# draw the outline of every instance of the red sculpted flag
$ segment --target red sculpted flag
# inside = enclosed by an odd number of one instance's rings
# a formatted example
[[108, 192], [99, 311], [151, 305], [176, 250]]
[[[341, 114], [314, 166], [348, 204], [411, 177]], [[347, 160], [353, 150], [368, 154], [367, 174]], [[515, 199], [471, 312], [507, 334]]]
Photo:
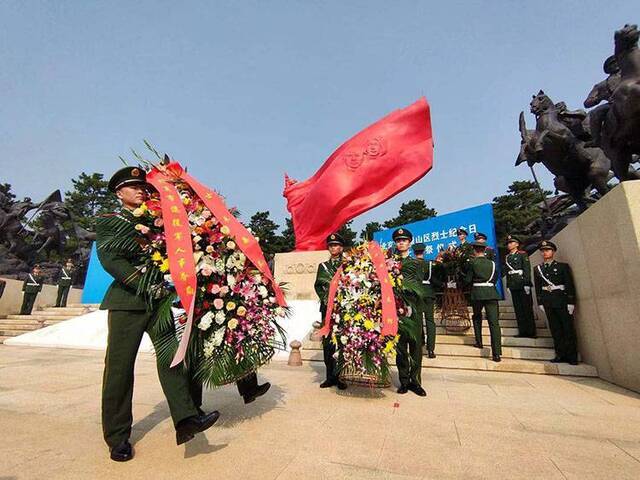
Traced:
[[339, 147], [326, 161], [314, 176], [303, 182], [296, 182], [286, 177], [284, 195], [287, 200], [287, 209], [291, 212], [296, 242], [296, 250], [321, 250], [326, 248], [325, 241], [327, 236], [358, 215], [382, 203], [413, 184], [429, 172], [433, 163], [433, 140], [429, 105], [424, 97], [408, 107], [395, 111], [363, 130]]

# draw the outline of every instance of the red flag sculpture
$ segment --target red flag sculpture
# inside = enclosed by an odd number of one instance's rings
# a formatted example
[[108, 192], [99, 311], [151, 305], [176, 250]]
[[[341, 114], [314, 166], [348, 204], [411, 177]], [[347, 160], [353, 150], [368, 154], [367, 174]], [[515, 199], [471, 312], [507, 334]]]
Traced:
[[314, 176], [303, 182], [297, 182], [286, 177], [284, 195], [287, 200], [287, 209], [291, 212], [296, 242], [296, 250], [323, 250], [327, 236], [358, 215], [380, 204], [410, 186], [429, 172], [433, 163], [433, 140], [429, 105], [424, 97], [408, 107], [393, 112], [360, 132], [338, 148], [327, 160]]

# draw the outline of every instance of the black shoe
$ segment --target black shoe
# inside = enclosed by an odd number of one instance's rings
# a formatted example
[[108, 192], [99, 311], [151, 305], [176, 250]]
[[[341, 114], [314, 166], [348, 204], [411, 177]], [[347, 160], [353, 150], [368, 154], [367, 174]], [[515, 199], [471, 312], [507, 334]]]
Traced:
[[325, 388], [329, 388], [337, 384], [336, 383], [336, 382], [332, 380], [328, 380], [328, 379], [326, 380], [320, 384], [320, 388], [324, 389]]
[[573, 361], [568, 361], [569, 364], [575, 366], [579, 364], [580, 363], [576, 360], [571, 360]]
[[400, 394], [405, 394], [407, 393], [409, 389], [407, 385], [402, 385], [398, 388], [397, 393]]
[[196, 434], [204, 431], [211, 427], [218, 420], [220, 415], [218, 411], [214, 411], [209, 414], [203, 415], [195, 415], [182, 420], [176, 425], [176, 440], [178, 446], [192, 439]]
[[423, 397], [427, 395], [426, 391], [419, 385], [415, 385], [411, 384], [413, 385], [409, 385], [408, 389], [410, 390], [417, 395]]
[[501, 362], [501, 356], [499, 355], [493, 355], [492, 358], [493, 361], [496, 362]]
[[344, 382], [340, 380], [338, 380], [335, 384], [339, 390], [343, 390], [347, 389], [347, 384]]
[[479, 343], [475, 342], [473, 346], [476, 348], [482, 349], [483, 347], [483, 345]]
[[132, 447], [128, 440], [121, 443], [115, 447], [111, 449], [110, 456], [111, 459], [118, 462], [125, 462], [130, 460], [134, 457]]
[[435, 352], [431, 350], [432, 351], [428, 351], [428, 358], [436, 358], [436, 356]]
[[563, 361], [563, 359], [559, 357], [555, 357], [555, 358], [549, 361], [552, 363], [562, 363]]
[[265, 394], [270, 389], [271, 385], [268, 381], [266, 383], [257, 386], [254, 392], [251, 394], [244, 396], [244, 403], [247, 404], [251, 403], [261, 396]]

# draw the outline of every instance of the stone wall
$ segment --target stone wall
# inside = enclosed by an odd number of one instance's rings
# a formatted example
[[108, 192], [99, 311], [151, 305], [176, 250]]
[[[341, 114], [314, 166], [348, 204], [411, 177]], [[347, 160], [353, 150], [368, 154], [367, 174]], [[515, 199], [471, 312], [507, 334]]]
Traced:
[[[0, 301], [0, 316], [5, 316], [9, 314], [15, 314], [19, 313], [23, 298], [22, 288], [23, 282], [18, 280], [3, 278], [6, 282], [5, 290]], [[41, 306], [54, 306], [57, 298], [57, 286], [44, 284], [42, 291], [39, 293], [34, 306], [34, 312]], [[82, 289], [72, 288], [69, 293], [67, 303], [81, 303]]]
[[[555, 259], [571, 264], [577, 289], [577, 304], [575, 316], [579, 347], [582, 360], [597, 367], [599, 377], [640, 393], [640, 181], [629, 181], [617, 186], [551, 240], [559, 247]], [[542, 262], [541, 254], [537, 252], [530, 258], [533, 266]]]
[[314, 286], [318, 265], [329, 258], [329, 251], [307, 251], [303, 252], [298, 252], [280, 253], [275, 255], [274, 264], [274, 275], [277, 282], [286, 282], [285, 292], [287, 299], [294, 300], [318, 300], [317, 295], [315, 293]]

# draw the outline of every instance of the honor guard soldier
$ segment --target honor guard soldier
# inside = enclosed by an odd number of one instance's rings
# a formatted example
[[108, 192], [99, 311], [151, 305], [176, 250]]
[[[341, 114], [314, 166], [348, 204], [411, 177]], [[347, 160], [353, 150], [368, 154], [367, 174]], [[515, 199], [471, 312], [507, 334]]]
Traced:
[[483, 349], [482, 328], [482, 310], [484, 309], [489, 326], [491, 339], [492, 359], [496, 362], [500, 362], [502, 353], [501, 344], [501, 332], [499, 324], [499, 304], [500, 296], [496, 288], [498, 275], [495, 261], [488, 259], [485, 255], [486, 244], [479, 242], [474, 242], [472, 246], [475, 256], [468, 262], [465, 277], [465, 283], [471, 286], [470, 298], [473, 310], [473, 323], [475, 338], [475, 346]]
[[533, 305], [531, 291], [532, 282], [531, 279], [531, 268], [529, 258], [526, 252], [519, 250], [521, 241], [516, 235], [508, 235], [506, 242], [508, 252], [505, 258], [505, 271], [507, 278], [506, 284], [510, 291], [513, 304], [519, 333], [516, 337], [536, 338], [536, 326], [533, 311]]
[[[136, 294], [141, 273], [135, 264], [136, 255], [122, 246], [124, 242], [116, 242], [112, 240], [131, 238], [139, 242], [144, 240], [135, 229], [136, 222], [132, 212], [144, 202], [146, 197], [145, 171], [134, 167], [126, 167], [117, 171], [109, 181], [108, 188], [118, 197], [123, 207], [119, 212], [99, 217], [96, 224], [96, 240], [98, 256], [103, 267], [114, 279], [105, 296], [100, 308], [108, 310], [108, 333], [102, 393], [102, 421], [104, 437], [110, 449], [111, 460], [126, 461], [134, 457], [129, 439], [132, 425], [132, 401], [135, 359], [145, 330], [155, 344], [158, 338], [153, 328], [156, 313], [148, 308], [145, 298]], [[196, 433], [204, 431], [215, 423], [220, 415], [217, 411], [207, 415], [199, 415], [190, 395], [188, 377], [182, 365], [173, 369], [157, 360], [158, 374], [171, 414], [176, 431], [176, 440], [179, 445], [193, 438]]]
[[421, 302], [421, 308], [423, 315], [426, 334], [426, 342], [428, 358], [436, 358], [435, 350], [436, 336], [436, 326], [434, 318], [434, 311], [436, 295], [436, 290], [441, 288], [444, 283], [442, 268], [442, 264], [429, 260], [424, 259], [425, 244], [421, 243], [416, 243], [412, 248], [417, 259], [422, 261], [419, 278], [423, 292], [423, 299]]
[[35, 265], [23, 283], [22, 291], [24, 292], [22, 305], [20, 312], [21, 315], [31, 315], [38, 293], [43, 289], [43, 279], [39, 265]]
[[[320, 301], [321, 325], [324, 323], [327, 310], [327, 305], [330, 283], [341, 264], [345, 243], [344, 238], [336, 232], [327, 237], [326, 243], [330, 254], [329, 260], [320, 264], [318, 268], [314, 287]], [[332, 335], [330, 334], [322, 339], [324, 361], [326, 369], [326, 380], [320, 384], [320, 388], [328, 388], [336, 385], [341, 391], [347, 388], [347, 384], [340, 380], [338, 376], [337, 363], [335, 356], [336, 348], [332, 341]]]
[[[397, 393], [404, 394], [410, 390], [419, 396], [426, 396], [426, 391], [421, 387], [422, 350], [423, 345], [422, 324], [422, 315], [420, 302], [417, 298], [411, 306], [412, 310], [411, 315], [412, 321], [411, 332], [400, 332], [396, 348], [396, 364], [398, 369], [400, 384]], [[410, 245], [413, 237], [410, 231], [405, 228], [398, 228], [391, 234], [396, 246], [396, 250], [400, 258], [402, 274], [405, 280], [420, 282], [421, 262], [409, 256]]]
[[61, 268], [60, 277], [58, 283], [58, 287], [56, 303], [55, 307], [66, 307], [68, 294], [72, 284], [72, 278], [75, 270], [73, 262], [70, 258], [65, 262], [65, 266]]
[[[484, 233], [478, 232], [474, 234], [474, 238], [475, 242], [477, 242], [482, 243], [486, 245], [487, 241], [487, 237]], [[487, 246], [485, 250], [485, 256], [491, 260], [495, 260], [496, 259], [496, 255], [494, 249], [489, 246]]]
[[462, 227], [459, 227], [456, 232], [458, 239], [460, 243], [457, 248], [460, 252], [461, 256], [465, 259], [470, 259], [473, 255], [473, 249], [467, 241], [468, 233], [466, 229]]
[[574, 365], [578, 365], [577, 341], [573, 316], [575, 305], [575, 288], [572, 273], [569, 264], [555, 261], [554, 257], [557, 247], [552, 241], [544, 240], [539, 246], [544, 262], [534, 268], [534, 280], [538, 304], [547, 316], [549, 326], [554, 342], [556, 357], [551, 361], [555, 363], [564, 362]]

